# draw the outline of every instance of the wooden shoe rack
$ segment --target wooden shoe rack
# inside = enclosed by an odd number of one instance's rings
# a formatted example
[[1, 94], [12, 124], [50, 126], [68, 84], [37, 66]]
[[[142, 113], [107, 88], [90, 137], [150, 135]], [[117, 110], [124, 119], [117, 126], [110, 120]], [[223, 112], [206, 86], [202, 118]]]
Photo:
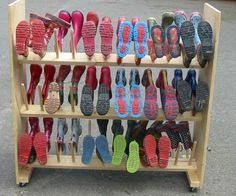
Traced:
[[[111, 164], [105, 165], [95, 156], [89, 165], [82, 164], [81, 160], [81, 156], [75, 154], [72, 149], [72, 155], [62, 155], [58, 152], [54, 155], [48, 155], [48, 161], [46, 165], [42, 166], [36, 161], [32, 164], [23, 167], [18, 164], [18, 140], [20, 135], [27, 130], [27, 117], [43, 117], [64, 118], [76, 118], [99, 119], [105, 118], [114, 119], [118, 119], [112, 107], [109, 112], [106, 116], [100, 116], [95, 112], [90, 116], [83, 116], [78, 106], [62, 106], [59, 111], [52, 115], [46, 113], [41, 101], [39, 105], [31, 105], [27, 103], [26, 96], [26, 72], [23, 65], [28, 68], [29, 64], [48, 64], [59, 65], [61, 64], [76, 65], [80, 64], [85, 65], [93, 65], [100, 66], [106, 64], [113, 66], [117, 66], [117, 54], [111, 54], [106, 60], [100, 53], [96, 53], [90, 60], [84, 53], [76, 53], [75, 49], [70, 52], [59, 52], [57, 44], [55, 46], [55, 52], [48, 52], [42, 59], [31, 51], [27, 58], [16, 54], [14, 45], [15, 41], [15, 30], [18, 23], [25, 18], [25, 0], [18, 0], [9, 5], [8, 11], [9, 17], [9, 38], [10, 52], [11, 74], [12, 111], [13, 115], [12, 120], [12, 126], [14, 135], [16, 183], [22, 185], [29, 183], [33, 168], [60, 168], [94, 170], [126, 170], [126, 162], [125, 157], [120, 166], [114, 166]], [[210, 90], [210, 94], [208, 104], [206, 110], [193, 116], [191, 112], [185, 112], [183, 115], [179, 114], [176, 120], [187, 121], [194, 121], [194, 129], [193, 140], [196, 141], [190, 157], [182, 158], [178, 157], [178, 152], [176, 157], [170, 159], [167, 169], [144, 167], [140, 166], [140, 171], [159, 171], [186, 172], [188, 181], [192, 190], [203, 186], [204, 175], [205, 171], [207, 150], [211, 120], [211, 116], [214, 93], [215, 76], [217, 61], [221, 15], [222, 13], [207, 3], [204, 3], [203, 18], [210, 23], [213, 29], [214, 39], [214, 55], [211, 61], [206, 68], [201, 69], [196, 58], [192, 61], [191, 66], [193, 68], [199, 69], [199, 74], [200, 80], [204, 80], [209, 84]], [[142, 59], [140, 67], [163, 68], [184, 68], [181, 57], [172, 60], [168, 63], [165, 58], [158, 59], [153, 63], [148, 55]], [[135, 67], [134, 59], [134, 55], [130, 54], [123, 59], [123, 67]], [[166, 120], [161, 109], [157, 120]], [[140, 120], [148, 119], [143, 115]], [[128, 117], [123, 120], [132, 119], [132, 117]], [[56, 33], [55, 38], [56, 41]]]

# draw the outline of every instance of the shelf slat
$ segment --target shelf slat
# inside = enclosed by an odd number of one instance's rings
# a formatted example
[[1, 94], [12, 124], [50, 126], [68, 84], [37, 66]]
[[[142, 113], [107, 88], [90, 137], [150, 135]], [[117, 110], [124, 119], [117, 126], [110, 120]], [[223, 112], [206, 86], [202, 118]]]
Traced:
[[[62, 106], [56, 113], [52, 114], [48, 114], [45, 110], [45, 108], [43, 112], [41, 109], [40, 105], [28, 105], [29, 109], [30, 110], [26, 110], [26, 108], [24, 104], [21, 108], [20, 113], [22, 117], [42, 117], [63, 118], [75, 118], [96, 119], [121, 119], [114, 113], [114, 108], [110, 108], [109, 112], [106, 115], [102, 116], [98, 114], [95, 110], [91, 116], [84, 116], [79, 107], [75, 107], [75, 111], [73, 113], [70, 106]], [[193, 117], [191, 112], [186, 112], [181, 115], [179, 113], [176, 119], [178, 121], [201, 121], [202, 119], [202, 114], [198, 113], [194, 116]], [[166, 120], [162, 109], [160, 107], [159, 112], [159, 114], [157, 120]], [[130, 116], [127, 117], [122, 119], [127, 120], [137, 120], [137, 118], [134, 118]], [[141, 120], [149, 120], [143, 115], [138, 119]]]
[[[96, 53], [92, 56], [91, 60], [85, 53], [77, 53], [76, 52], [74, 60], [72, 57], [72, 53], [66, 52], [64, 52], [60, 53], [59, 58], [56, 57], [56, 53], [54, 52], [47, 52], [45, 56], [42, 58], [32, 52], [30, 52], [28, 57], [18, 56], [18, 60], [20, 64], [38, 64], [49, 64], [78, 65], [76, 64], [83, 65], [97, 65], [101, 66], [105, 65], [114, 66], [118, 66], [117, 63], [117, 54], [111, 54], [106, 60], [104, 57], [101, 53]], [[155, 62], [152, 62], [150, 57], [151, 56], [147, 55], [142, 59], [140, 66], [139, 64], [138, 67], [149, 67], [172, 68], [184, 68], [183, 63], [182, 56], [173, 59], [169, 62], [167, 62], [166, 57], [156, 59]], [[130, 54], [123, 58], [123, 61], [122, 66], [132, 67], [136, 67], [135, 62], [135, 56], [134, 54]], [[197, 60], [196, 56], [192, 61], [191, 66], [189, 67], [194, 68], [201, 68], [200, 67], [197, 61]]]
[[[48, 160], [46, 165], [42, 166], [36, 160], [34, 163], [26, 165], [29, 167], [38, 168], [55, 168], [74, 169], [95, 170], [126, 170], [126, 164], [127, 158], [124, 158], [120, 166], [115, 166], [111, 164], [103, 164], [95, 155], [92, 159], [89, 165], [84, 165], [81, 161], [81, 155], [75, 156], [75, 162], [72, 161], [72, 156], [68, 155], [61, 155], [60, 158], [60, 162], [57, 161], [57, 156], [55, 155], [48, 155]], [[180, 159], [177, 165], [174, 165], [174, 159], [170, 159], [167, 168], [163, 169], [162, 169], [158, 167], [143, 167], [141, 163], [140, 162], [140, 166], [139, 171], [172, 171], [181, 172], [185, 171], [196, 170], [197, 168], [196, 161], [193, 161], [191, 165], [189, 165], [189, 161], [185, 159], [183, 160]]]

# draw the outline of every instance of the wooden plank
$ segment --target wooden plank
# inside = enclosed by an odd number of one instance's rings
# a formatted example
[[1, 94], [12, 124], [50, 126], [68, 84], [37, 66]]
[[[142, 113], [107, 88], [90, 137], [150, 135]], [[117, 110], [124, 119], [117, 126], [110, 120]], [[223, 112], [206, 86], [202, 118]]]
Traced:
[[[126, 167], [127, 158], [125, 156], [120, 166], [115, 166], [111, 164], [105, 164], [101, 162], [97, 156], [94, 156], [91, 161], [89, 165], [84, 165], [81, 161], [81, 156], [75, 156], [75, 162], [72, 161], [71, 155], [61, 155], [60, 160], [60, 162], [57, 161], [57, 156], [55, 155], [48, 155], [48, 160], [46, 165], [42, 166], [36, 161], [33, 163], [28, 165], [28, 167], [39, 168], [55, 168], [74, 169], [95, 170], [127, 170]], [[177, 172], [184, 171], [196, 170], [196, 162], [194, 162], [191, 166], [188, 164], [188, 160], [186, 159], [183, 160], [179, 159], [178, 165], [174, 165], [174, 159], [170, 159], [167, 168], [163, 169], [159, 168], [160, 167], [155, 168], [151, 167], [143, 167], [141, 163], [140, 166], [139, 171], [173, 171]]]
[[[20, 112], [22, 117], [41, 117], [62, 118], [74, 118], [95, 119], [120, 119], [115, 113], [113, 108], [111, 107], [109, 111], [106, 115], [102, 116], [98, 114], [95, 110], [91, 116], [84, 116], [79, 107], [75, 107], [75, 111], [73, 113], [71, 110], [71, 106], [61, 106], [59, 110], [55, 113], [53, 114], [49, 114], [45, 111], [46, 110], [42, 111], [40, 105], [28, 105], [29, 109], [27, 110], [26, 110], [24, 105], [22, 105]], [[192, 116], [192, 112], [186, 112], [182, 114], [178, 114], [176, 120], [181, 121], [201, 121], [202, 117], [201, 113], [198, 113], [194, 116]], [[159, 115], [157, 119], [158, 120], [165, 120], [164, 112], [160, 107], [159, 110]], [[127, 117], [122, 119], [127, 120], [137, 120], [137, 118], [134, 118], [130, 116]], [[138, 119], [143, 120], [149, 120], [143, 115]]]
[[[18, 60], [20, 64], [30, 64], [34, 63], [43, 64], [56, 64], [60, 65], [62, 64], [67, 65], [65, 64], [72, 65], [94, 65], [103, 66], [107, 64], [110, 66], [118, 66], [117, 63], [117, 54], [113, 54], [109, 55], [109, 57], [105, 59], [103, 55], [99, 53], [95, 53], [91, 59], [87, 57], [88, 56], [84, 53], [76, 53], [74, 59], [72, 53], [68, 52], [61, 52], [59, 58], [57, 58], [56, 52], [47, 52], [47, 54], [42, 58], [41, 58], [37, 55], [31, 52], [30, 52], [28, 57], [18, 56]], [[183, 65], [183, 61], [182, 56], [177, 58], [172, 59], [169, 63], [166, 59], [165, 57], [157, 59], [154, 63], [151, 60], [150, 56], [146, 55], [142, 60], [141, 64], [137, 67], [149, 67], [172, 68], [185, 68]], [[122, 62], [123, 62], [121, 66], [136, 67], [134, 59], [135, 59], [135, 55], [134, 54], [130, 54], [125, 57], [124, 57]], [[197, 60], [196, 56], [192, 61], [191, 66], [189, 67], [196, 68], [200, 68], [200, 67], [197, 61]]]
[[187, 178], [189, 182], [190, 187], [197, 188], [201, 187], [200, 186], [200, 181], [198, 177], [197, 172], [193, 170], [190, 170], [186, 172]]

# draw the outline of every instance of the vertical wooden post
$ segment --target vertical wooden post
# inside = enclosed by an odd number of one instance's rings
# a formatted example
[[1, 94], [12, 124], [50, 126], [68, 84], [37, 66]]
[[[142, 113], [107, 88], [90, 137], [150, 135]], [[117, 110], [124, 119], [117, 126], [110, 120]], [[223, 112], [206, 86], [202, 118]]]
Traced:
[[70, 86], [70, 98], [71, 108], [72, 112], [75, 112], [75, 103], [73, 93], [73, 88], [74, 87]]
[[25, 105], [27, 111], [29, 109], [27, 97], [26, 89], [24, 83], [22, 83], [21, 86], [21, 92], [23, 101]]
[[88, 122], [88, 135], [91, 135], [91, 119], [89, 119]]
[[57, 162], [60, 162], [61, 149], [59, 145], [61, 145], [56, 142], [58, 141], [55, 141], [55, 146], [57, 158]]
[[181, 149], [181, 143], [179, 142], [176, 155], [174, 163], [174, 165], [177, 165], [179, 157], [180, 147]]
[[54, 31], [54, 47], [56, 54], [56, 58], [59, 58], [60, 50], [58, 42], [57, 30], [55, 28]]
[[42, 91], [41, 90], [41, 86], [39, 83], [38, 88], [38, 92], [39, 96], [40, 104], [41, 111], [44, 111], [43, 102]]
[[195, 153], [196, 149], [197, 141], [194, 141], [191, 154], [189, 162], [189, 165], [193, 164], [192, 163], [192, 161], [195, 157]]
[[76, 49], [74, 43], [73, 30], [70, 30], [71, 42], [70, 41], [71, 45], [71, 48], [72, 58], [75, 59]]

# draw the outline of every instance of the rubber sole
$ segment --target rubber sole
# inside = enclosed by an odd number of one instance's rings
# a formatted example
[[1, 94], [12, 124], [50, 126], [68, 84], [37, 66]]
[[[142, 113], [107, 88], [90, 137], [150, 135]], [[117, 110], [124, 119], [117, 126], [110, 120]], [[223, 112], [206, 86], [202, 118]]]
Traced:
[[93, 111], [93, 92], [90, 86], [84, 85], [82, 92], [81, 99], [80, 107], [81, 111], [85, 116], [89, 116], [92, 115]]
[[136, 141], [132, 141], [131, 143], [130, 141], [129, 148], [129, 154], [126, 167], [128, 172], [130, 173], [134, 173], [138, 171], [140, 165], [139, 150], [139, 146], [137, 142]]
[[142, 22], [137, 22], [135, 26], [134, 27], [134, 31], [133, 33], [134, 37], [134, 41], [136, 57], [140, 59], [144, 57], [148, 52], [147, 42], [148, 36], [148, 27], [146, 23]]
[[134, 83], [131, 88], [130, 103], [130, 115], [135, 118], [137, 118], [141, 117], [141, 116], [143, 112], [143, 108], [141, 92], [140, 87], [138, 85], [134, 85]]
[[105, 56], [107, 56], [111, 54], [112, 52], [112, 42], [114, 29], [113, 28], [112, 23], [107, 22], [103, 21], [102, 20], [100, 27], [99, 32], [100, 30], [101, 40], [101, 53]]
[[119, 29], [118, 38], [118, 45], [117, 49], [118, 57], [121, 58], [125, 57], [128, 53], [130, 48], [130, 44], [132, 40], [133, 34], [133, 27], [131, 23], [126, 21], [124, 22], [122, 22]]
[[46, 40], [45, 39], [45, 33], [46, 31], [44, 23], [40, 20], [36, 19], [34, 19], [31, 21], [31, 25], [32, 41], [32, 49], [34, 53], [40, 55], [38, 56], [42, 57], [46, 54], [47, 44]]
[[144, 109], [144, 113], [146, 117], [150, 120], [155, 120], [157, 118], [158, 114], [158, 110], [157, 95], [157, 91], [155, 86], [153, 85], [151, 85], [147, 87], [145, 91], [145, 96]]
[[128, 115], [129, 108], [128, 107], [128, 103], [126, 95], [126, 90], [124, 86], [122, 85], [117, 85], [116, 90], [115, 107], [115, 112], [118, 117], [123, 118], [127, 117]]
[[151, 32], [151, 36], [153, 41], [155, 52], [157, 58], [160, 58], [164, 56], [166, 52], [165, 49], [165, 33], [163, 29], [160, 25], [156, 25], [152, 27]]
[[159, 154], [159, 167], [162, 168], [166, 168], [168, 165], [169, 158], [170, 154], [170, 150], [171, 144], [170, 139], [166, 136], [162, 136], [159, 140], [158, 144]]
[[28, 22], [26, 21], [22, 21], [17, 25], [16, 30], [16, 44], [15, 49], [16, 47], [16, 52], [18, 55], [22, 55], [26, 57], [27, 57], [29, 52], [28, 51], [28, 46], [27, 46], [29, 41], [30, 35], [30, 26]]
[[194, 108], [196, 112], [200, 112], [204, 111], [204, 109], [206, 105], [209, 98], [209, 87], [207, 83], [203, 81], [199, 81], [196, 89], [196, 97], [195, 101]]
[[30, 155], [31, 150], [33, 145], [32, 143], [32, 139], [30, 135], [25, 133], [25, 134], [22, 135], [19, 139], [19, 144], [18, 142], [19, 150], [19, 164], [23, 166], [25, 166], [28, 162]]
[[50, 82], [49, 89], [47, 99], [45, 101], [45, 109], [47, 113], [52, 114], [59, 110], [60, 106], [60, 101], [59, 90], [59, 86], [56, 82], [52, 82], [51, 84]]
[[158, 165], [158, 158], [156, 152], [156, 145], [157, 147], [155, 137], [152, 135], [151, 134], [147, 135], [144, 139], [143, 144], [146, 155], [150, 166], [153, 167], [157, 167]]
[[118, 166], [120, 165], [124, 154], [125, 148], [126, 150], [126, 141], [123, 135], [117, 135], [114, 140], [114, 145], [113, 143], [114, 148], [114, 151], [112, 157], [112, 164]]
[[[177, 133], [174, 129], [174, 126], [173, 127], [173, 128], [169, 129], [166, 130], [166, 132], [171, 142], [171, 149], [177, 149], [178, 147], [179, 142], [183, 142], [182, 141], [178, 132]], [[175, 125], [175, 126], [179, 126], [177, 125]]]
[[33, 144], [35, 149], [37, 158], [40, 165], [45, 165], [47, 162], [47, 142], [46, 135], [44, 133], [40, 132], [38, 132], [35, 136]]
[[100, 157], [105, 164], [111, 163], [112, 159], [112, 158], [109, 151], [107, 138], [105, 136], [101, 135], [97, 137], [96, 140], [96, 148], [98, 152]]
[[170, 26], [167, 30], [167, 38], [170, 49], [170, 53], [172, 58], [176, 58], [180, 56], [181, 52], [180, 53], [179, 37], [180, 39], [179, 31], [177, 27], [178, 26]]
[[86, 135], [83, 140], [83, 151], [81, 160], [83, 164], [89, 164], [92, 158], [93, 153], [95, 145], [95, 143], [93, 137], [89, 135]]
[[188, 82], [184, 81], [186, 80], [182, 80], [178, 82], [178, 85], [176, 89], [177, 89], [177, 97], [178, 101], [181, 111], [191, 111], [192, 109], [192, 101], [191, 97], [192, 91], [191, 87]]
[[110, 107], [109, 90], [106, 84], [101, 84], [99, 85], [98, 94], [98, 98], [96, 108], [97, 112], [99, 115], [103, 115], [107, 114], [108, 110], [109, 112]]
[[194, 40], [195, 30], [193, 24], [189, 21], [185, 21], [182, 25], [180, 31], [181, 39], [182, 39], [185, 52], [188, 59], [193, 59], [196, 53], [194, 42]]
[[213, 53], [213, 37], [212, 28], [210, 24], [208, 22], [204, 21], [202, 22], [200, 22], [198, 26], [198, 34], [201, 41], [201, 46], [202, 54], [207, 60], [211, 60], [210, 59]]
[[82, 35], [84, 44], [84, 48], [85, 52], [89, 57], [93, 56], [93, 55], [95, 52], [95, 44], [96, 28], [95, 23], [91, 21], [86, 21], [88, 22], [85, 22], [82, 28]]

